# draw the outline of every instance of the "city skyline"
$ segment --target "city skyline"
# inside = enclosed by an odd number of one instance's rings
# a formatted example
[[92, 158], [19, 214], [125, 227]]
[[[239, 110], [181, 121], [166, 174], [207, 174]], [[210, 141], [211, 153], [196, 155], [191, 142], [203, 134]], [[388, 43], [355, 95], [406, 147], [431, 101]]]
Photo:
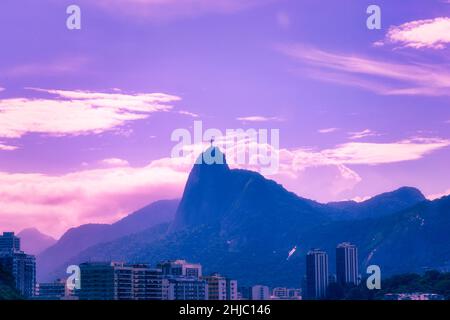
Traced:
[[323, 202], [351, 199], [360, 200], [404, 186], [418, 187], [429, 199], [449, 193], [450, 172], [446, 168], [450, 158], [449, 59], [450, 3], [443, 1], [416, 1], [412, 4], [379, 0], [382, 16], [382, 30], [369, 30], [366, 26], [368, 2], [327, 1], [326, 5], [311, 1], [167, 1], [77, 1], [82, 13], [82, 30], [67, 30], [66, 25], [66, 5], [53, 0], [39, 1], [22, 0], [0, 3], [2, 51], [0, 57], [0, 221], [1, 229], [18, 231], [31, 227], [57, 238], [70, 228], [87, 223], [111, 223], [156, 200], [180, 198], [192, 164], [170, 159], [171, 133], [178, 128], [191, 130], [195, 120], [201, 120], [206, 128], [275, 128], [280, 130], [280, 173], [269, 177], [300, 196]]
[[[224, 276], [216, 272], [206, 275], [202, 274], [202, 265], [198, 263], [193, 263], [180, 259], [160, 261], [153, 266], [148, 263], [136, 263], [113, 261], [92, 261], [80, 263], [77, 267], [79, 274], [68, 274], [51, 282], [36, 282], [36, 272], [35, 257], [21, 250], [21, 239], [12, 232], [4, 232], [0, 237], [0, 266], [3, 271], [11, 272], [15, 280], [17, 290], [27, 299], [54, 300], [68, 300], [72, 299], [89, 300], [240, 300], [244, 299], [257, 300], [282, 299], [302, 299], [300, 293], [302, 289], [293, 289], [293, 287], [273, 287], [273, 294], [269, 294], [269, 286], [257, 284], [252, 286], [248, 297], [242, 296], [244, 292], [238, 290], [238, 281]], [[17, 267], [12, 265], [23, 263], [29, 264], [33, 264], [27, 268]], [[317, 281], [316, 276], [306, 275], [313, 278], [307, 281]], [[17, 259], [17, 262], [8, 262], [10, 258]], [[325, 298], [326, 294], [322, 292], [319, 298]], [[328, 265], [326, 272], [328, 279]], [[309, 297], [313, 298], [310, 293]]]
[[[349, 290], [361, 290], [361, 279], [367, 282], [367, 289], [378, 291], [382, 288], [369, 288], [369, 278], [358, 273], [359, 262], [356, 245], [346, 242], [336, 245], [335, 274], [329, 272], [327, 252], [316, 248], [306, 252], [306, 280], [300, 288], [294, 283], [290, 286], [270, 286], [258, 284], [239, 286], [238, 284], [246, 279], [235, 280], [216, 272], [204, 274], [202, 265], [181, 259], [163, 260], [157, 263], [145, 263], [110, 261], [96, 261], [82, 262], [65, 276], [50, 282], [36, 282], [36, 270], [35, 257], [21, 250], [21, 240], [11, 232], [4, 232], [0, 237], [0, 276], [4, 277], [5, 273], [10, 273], [20, 298], [38, 300], [189, 300], [214, 300], [218, 301], [243, 300], [339, 300], [343, 299], [358, 300], [364, 296], [360, 293], [351, 295]], [[392, 300], [445, 300], [444, 295], [433, 292], [409, 291], [402, 288], [402, 292], [385, 292], [377, 299]], [[430, 270], [425, 276], [437, 277], [439, 272]], [[406, 275], [398, 275], [398, 281]], [[0, 298], [5, 298], [3, 291]], [[372, 294], [370, 300], [377, 295]], [[407, 278], [415, 274], [408, 274]]]

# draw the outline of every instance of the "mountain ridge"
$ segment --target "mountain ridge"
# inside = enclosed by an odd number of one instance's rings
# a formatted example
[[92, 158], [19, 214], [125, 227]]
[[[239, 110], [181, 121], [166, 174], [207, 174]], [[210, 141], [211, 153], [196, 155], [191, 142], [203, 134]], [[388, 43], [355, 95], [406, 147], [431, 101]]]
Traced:
[[357, 219], [374, 217], [378, 217], [397, 212], [420, 202], [427, 200], [420, 190], [416, 188], [404, 186], [392, 191], [381, 193], [361, 202], [352, 201], [330, 202], [326, 204], [343, 211], [335, 218], [348, 219]]
[[[424, 268], [428, 265], [432, 267], [443, 267], [450, 258], [449, 237], [446, 232], [450, 226], [446, 212], [450, 211], [450, 197], [432, 201], [427, 200], [417, 188], [405, 187], [383, 193], [361, 203], [347, 202], [324, 204], [303, 198], [287, 190], [275, 181], [267, 179], [258, 173], [240, 169], [230, 169], [225, 161], [219, 164], [207, 164], [202, 162], [195, 164], [189, 175], [182, 198], [175, 209], [174, 221], [155, 225], [140, 232], [88, 247], [64, 262], [70, 264], [93, 260], [121, 260], [131, 262], [145, 262], [155, 264], [160, 260], [171, 259], [185, 259], [203, 264], [205, 273], [217, 271], [235, 278], [243, 284], [292, 285], [301, 285], [304, 273], [306, 252], [312, 247], [321, 247], [329, 252], [330, 261], [333, 261], [335, 247], [339, 242], [351, 241], [360, 248], [361, 266], [371, 263], [379, 263], [384, 275], [404, 270], [404, 261], [408, 272]], [[288, 259], [287, 254], [296, 246], [296, 253]], [[411, 250], [411, 242], [420, 252]], [[61, 274], [64, 263], [58, 267]]]
[[120, 220], [112, 224], [85, 224], [78, 227], [71, 228], [52, 246], [48, 248], [37, 256], [37, 276], [39, 280], [52, 280], [47, 277], [54, 269], [82, 251], [94, 245], [101, 243], [110, 241], [130, 234], [137, 233], [155, 225], [172, 221], [178, 204], [178, 200], [158, 200], [134, 212]]
[[21, 249], [27, 253], [30, 254], [36, 255], [53, 245], [58, 241], [50, 236], [42, 233], [38, 229], [34, 228], [25, 228], [16, 235], [21, 239]]

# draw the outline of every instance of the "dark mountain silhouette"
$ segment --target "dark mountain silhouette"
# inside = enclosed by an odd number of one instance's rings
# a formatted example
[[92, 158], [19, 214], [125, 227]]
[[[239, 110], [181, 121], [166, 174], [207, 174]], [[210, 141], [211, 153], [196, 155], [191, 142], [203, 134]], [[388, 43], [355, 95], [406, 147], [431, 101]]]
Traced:
[[[200, 155], [197, 161], [190, 173], [181, 201], [176, 214], [175, 220], [169, 230], [174, 231], [200, 224], [214, 224], [219, 223], [227, 206], [232, 198], [239, 192], [240, 185], [233, 185], [234, 181], [229, 177], [230, 170], [226, 162], [224, 154], [217, 148], [210, 148]], [[213, 163], [209, 165], [203, 162], [217, 158], [222, 164]]]
[[[406, 187], [392, 192], [383, 194], [361, 203], [352, 202], [321, 204], [298, 196], [286, 190], [280, 185], [254, 172], [243, 170], [230, 170], [226, 164], [210, 164], [200, 163], [195, 165], [190, 175], [174, 221], [170, 226], [166, 224], [153, 227], [142, 232], [90, 247], [71, 259], [70, 264], [91, 260], [117, 260], [154, 263], [163, 259], [185, 259], [202, 263], [206, 272], [217, 271], [238, 279], [241, 284], [256, 284], [301, 286], [304, 274], [305, 253], [312, 247], [320, 247], [328, 251], [330, 258], [330, 271], [333, 272], [335, 247], [339, 242], [350, 241], [359, 246], [362, 268], [368, 264], [379, 264], [384, 275], [400, 272], [419, 271], [428, 268], [444, 268], [450, 259], [450, 236], [448, 232], [450, 225], [450, 197], [432, 201], [426, 201], [418, 190]], [[298, 250], [287, 260], [288, 253], [296, 245]], [[221, 151], [207, 150], [210, 154]]]
[[225, 158], [218, 148], [212, 147], [205, 151], [200, 157], [204, 157], [205, 154], [220, 155], [219, 158], [223, 157], [223, 163], [208, 164], [204, 162], [195, 164], [190, 174], [179, 206], [177, 210], [175, 221], [170, 228], [172, 232], [203, 225], [216, 228], [222, 233], [240, 232], [236, 228], [244, 222], [252, 221], [256, 224], [261, 224], [261, 219], [270, 221], [283, 227], [290, 227], [291, 222], [302, 220], [302, 226], [306, 223], [317, 223], [327, 219], [327, 210], [336, 211], [316, 202], [302, 198], [288, 191], [274, 181], [265, 179], [262, 175], [255, 172], [244, 170], [231, 170], [226, 163]]
[[21, 249], [27, 253], [30, 254], [36, 255], [40, 253], [49, 247], [56, 243], [57, 240], [49, 236], [42, 233], [35, 228], [27, 228], [18, 233], [17, 235], [20, 239], [21, 243]]
[[420, 272], [430, 269], [437, 269], [446, 270], [450, 265], [450, 218], [450, 196], [432, 201], [426, 200], [397, 213], [376, 218], [333, 222], [319, 228], [312, 229], [304, 234], [304, 238], [309, 240], [304, 244], [311, 245], [318, 243], [331, 254], [333, 260], [335, 243], [346, 241], [354, 242], [359, 246], [362, 266], [366, 266], [370, 264], [376, 264], [380, 266], [384, 275], [388, 275], [407, 272]]
[[58, 242], [37, 256], [37, 274], [38, 280], [55, 280], [47, 278], [52, 271], [61, 266], [65, 262], [87, 248], [97, 244], [110, 241], [130, 234], [137, 233], [146, 229], [162, 223], [166, 223], [173, 220], [179, 200], [161, 200], [153, 203], [133, 213], [113, 224], [88, 224], [69, 229], [59, 240]]
[[341, 219], [357, 219], [374, 218], [395, 213], [410, 207], [415, 204], [422, 202], [426, 199], [422, 193], [418, 189], [410, 187], [403, 187], [394, 191], [381, 194], [360, 203], [354, 201], [332, 202], [327, 204], [330, 206], [342, 210], [334, 217]]

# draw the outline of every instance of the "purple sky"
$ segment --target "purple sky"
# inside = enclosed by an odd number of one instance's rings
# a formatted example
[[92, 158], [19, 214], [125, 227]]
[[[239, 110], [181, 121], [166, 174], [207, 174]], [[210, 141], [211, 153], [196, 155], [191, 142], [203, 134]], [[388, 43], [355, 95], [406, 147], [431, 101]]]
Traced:
[[[169, 137], [175, 128], [192, 128], [194, 120], [202, 120], [205, 128], [275, 128], [280, 129], [281, 173], [271, 177], [299, 195], [321, 201], [361, 199], [405, 185], [418, 187], [430, 199], [450, 193], [450, 7], [446, 0], [396, 1], [235, 0], [112, 0], [108, 1], [2, 0], [0, 4], [0, 212], [0, 230], [36, 227], [57, 237], [69, 227], [88, 222], [111, 222], [153, 200], [180, 197], [190, 165], [169, 159], [173, 145]], [[381, 7], [382, 30], [369, 30], [366, 26], [366, 7], [374, 3]], [[82, 14], [82, 30], [66, 29], [66, 6], [79, 4]]]

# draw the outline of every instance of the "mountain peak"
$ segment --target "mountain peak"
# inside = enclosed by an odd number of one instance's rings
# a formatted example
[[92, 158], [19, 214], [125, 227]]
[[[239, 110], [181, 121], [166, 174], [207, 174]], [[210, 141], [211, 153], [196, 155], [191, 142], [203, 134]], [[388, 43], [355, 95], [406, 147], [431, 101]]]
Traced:
[[392, 194], [396, 194], [400, 196], [411, 197], [422, 200], [426, 200], [425, 196], [423, 194], [418, 188], [407, 186], [403, 186], [391, 192]]
[[34, 227], [29, 227], [31, 228], [26, 228], [19, 232], [18, 234], [19, 236], [25, 234], [42, 234], [38, 229]]
[[405, 186], [392, 191], [379, 194], [369, 199], [359, 203], [352, 201], [337, 202], [327, 203], [331, 206], [343, 210], [343, 214], [339, 217], [350, 218], [369, 218], [378, 217], [395, 213], [411, 207], [427, 199], [426, 198], [419, 189]]
[[224, 153], [218, 147], [214, 146], [210, 146], [210, 147], [205, 150], [205, 151], [201, 153], [197, 159], [196, 164], [201, 165], [210, 165], [208, 166], [222, 165], [228, 169], [228, 167]]
[[41, 233], [38, 229], [34, 228], [26, 228], [17, 234], [18, 237], [21, 238], [21, 248], [26, 252], [32, 254], [38, 254], [55, 243], [56, 241], [55, 239], [45, 234]]
[[379, 200], [386, 201], [390, 201], [394, 200], [400, 202], [413, 205], [414, 204], [426, 200], [425, 196], [422, 193], [419, 189], [413, 187], [405, 186], [389, 192], [382, 193], [370, 199], [365, 201], [366, 202], [381, 201]]
[[210, 223], [218, 218], [222, 209], [221, 206], [225, 201], [225, 199], [230, 192], [229, 184], [231, 171], [227, 165], [225, 156], [218, 147], [212, 146], [200, 154], [189, 175], [184, 191], [183, 196], [177, 211], [175, 219], [170, 229], [172, 230], [178, 230], [187, 226], [191, 226], [206, 223]]

